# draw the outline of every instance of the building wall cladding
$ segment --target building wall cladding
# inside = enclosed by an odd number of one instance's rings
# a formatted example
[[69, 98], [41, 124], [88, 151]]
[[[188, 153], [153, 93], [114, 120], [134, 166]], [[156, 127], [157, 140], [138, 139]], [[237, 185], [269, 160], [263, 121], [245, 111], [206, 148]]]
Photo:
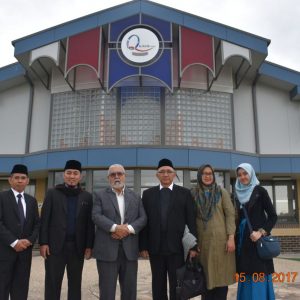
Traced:
[[296, 253], [300, 253], [300, 236], [281, 236], [277, 238], [279, 238], [281, 245], [281, 254]]

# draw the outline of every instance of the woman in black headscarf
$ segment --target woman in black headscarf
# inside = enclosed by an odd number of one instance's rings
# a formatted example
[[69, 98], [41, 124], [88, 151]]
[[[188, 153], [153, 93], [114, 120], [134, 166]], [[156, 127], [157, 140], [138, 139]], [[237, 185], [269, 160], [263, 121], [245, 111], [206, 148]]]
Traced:
[[235, 210], [228, 192], [216, 184], [214, 170], [210, 165], [207, 164], [200, 167], [197, 174], [197, 187], [192, 191], [197, 207], [197, 219], [198, 245], [200, 249], [200, 261], [204, 269], [206, 277], [208, 291], [206, 295], [202, 296], [202, 299], [209, 300], [223, 300], [227, 299], [228, 285], [235, 283], [235, 243], [234, 239], [235, 227]]

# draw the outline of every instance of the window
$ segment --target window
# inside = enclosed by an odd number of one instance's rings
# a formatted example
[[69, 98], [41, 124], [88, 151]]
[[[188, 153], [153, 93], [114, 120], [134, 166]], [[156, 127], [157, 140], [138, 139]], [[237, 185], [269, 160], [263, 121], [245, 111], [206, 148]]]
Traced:
[[[219, 172], [215, 171], [215, 173], [216, 183], [222, 187], [224, 187], [224, 179], [225, 177], [223, 172]], [[193, 187], [197, 185], [197, 172], [199, 171], [190, 171], [191, 185]]]
[[[101, 189], [109, 187], [109, 183], [107, 177], [108, 171], [107, 169], [105, 170], [99, 170], [93, 171], [93, 192], [97, 192]], [[125, 183], [128, 188], [133, 189], [134, 185], [134, 170], [126, 170], [128, 169], [125, 170], [126, 174], [126, 181]]]
[[121, 145], [133, 145], [137, 144], [152, 145], [157, 145], [161, 143], [161, 125], [160, 114], [161, 110], [160, 99], [160, 88], [152, 87], [145, 87], [141, 88], [135, 87], [121, 88], [121, 117], [120, 140]]
[[293, 223], [297, 222], [296, 207], [296, 182], [288, 180], [289, 181], [264, 181], [260, 184], [267, 190], [275, 208], [278, 216], [278, 223]]
[[[156, 175], [157, 170], [141, 170], [141, 196], [143, 192], [143, 191], [151, 187], [159, 185], [159, 181]], [[180, 186], [183, 186], [183, 171], [181, 170], [176, 170], [177, 174], [177, 177], [174, 178], [174, 183]]]
[[113, 91], [111, 95], [107, 95], [102, 89], [90, 89], [88, 90], [82, 90], [74, 92], [68, 92], [53, 94], [52, 111], [51, 136], [50, 147], [52, 149], [80, 147], [103, 145], [116, 145], [116, 93]]
[[214, 148], [225, 149], [233, 149], [232, 124], [232, 105], [231, 94], [218, 92], [206, 92], [202, 90], [190, 89], [182, 89], [176, 91], [172, 94], [166, 91], [165, 108], [165, 126], [166, 138], [165, 136], [166, 145], [189, 146]]

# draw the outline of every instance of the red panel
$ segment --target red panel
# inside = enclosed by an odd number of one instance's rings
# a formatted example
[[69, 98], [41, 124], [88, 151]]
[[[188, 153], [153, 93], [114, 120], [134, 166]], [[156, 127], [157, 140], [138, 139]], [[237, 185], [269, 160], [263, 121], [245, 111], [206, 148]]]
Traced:
[[210, 69], [214, 74], [214, 59], [213, 38], [205, 34], [183, 27], [180, 28], [181, 40], [180, 50], [181, 52], [181, 74], [189, 65], [194, 64], [200, 64], [204, 65]]
[[92, 67], [95, 71], [99, 78], [100, 60], [100, 46], [101, 32], [101, 28], [97, 28], [68, 38], [67, 56], [66, 67], [66, 74], [74, 67], [80, 65], [86, 65]]

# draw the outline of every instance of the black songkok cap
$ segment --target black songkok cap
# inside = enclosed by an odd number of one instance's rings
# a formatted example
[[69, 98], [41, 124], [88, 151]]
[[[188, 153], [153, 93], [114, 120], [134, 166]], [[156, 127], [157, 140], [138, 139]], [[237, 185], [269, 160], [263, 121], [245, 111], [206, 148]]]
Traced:
[[157, 169], [158, 169], [164, 166], [168, 166], [174, 169], [172, 161], [166, 158], [164, 158], [159, 161]]
[[28, 175], [28, 170], [26, 165], [20, 164], [16, 164], [15, 166], [14, 164], [13, 170], [12, 168], [11, 174], [18, 173]]
[[75, 160], [68, 160], [66, 163], [64, 170], [71, 169], [77, 170], [81, 172], [82, 171], [81, 167], [81, 163], [79, 161]]

